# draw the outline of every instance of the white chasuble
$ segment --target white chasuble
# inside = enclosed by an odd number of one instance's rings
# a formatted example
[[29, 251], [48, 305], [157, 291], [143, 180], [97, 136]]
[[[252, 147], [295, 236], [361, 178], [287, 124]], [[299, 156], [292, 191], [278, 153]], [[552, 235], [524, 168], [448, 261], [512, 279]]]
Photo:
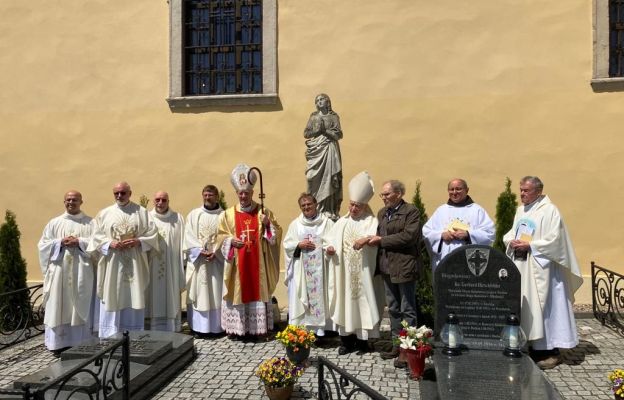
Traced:
[[[191, 211], [186, 218], [184, 248], [187, 257], [186, 268], [187, 309], [190, 328], [194, 331], [204, 333], [218, 333], [223, 331], [221, 324], [221, 314], [223, 279], [223, 269], [224, 259], [217, 245], [219, 215], [224, 211], [219, 207], [213, 210], [207, 210], [204, 206]], [[216, 254], [210, 262], [204, 255], [199, 254], [203, 250]]]
[[[312, 219], [307, 219], [302, 214], [291, 223], [283, 242], [285, 257], [286, 271], [285, 282], [288, 288], [289, 302], [289, 323], [297, 325], [303, 325], [310, 329], [316, 329], [321, 334], [326, 329], [333, 329], [332, 322], [329, 316], [329, 306], [327, 294], [327, 265], [322, 245], [322, 239], [329, 231], [333, 225], [333, 221], [321, 214]], [[315, 244], [315, 250], [298, 250], [298, 243], [307, 239]]]
[[358, 220], [353, 220], [348, 216], [340, 218], [330, 231], [326, 238], [324, 248], [332, 246], [337, 253], [329, 258], [329, 270], [328, 293], [330, 301], [330, 313], [332, 321], [338, 326], [340, 335], [356, 334], [360, 339], [379, 337], [379, 323], [382, 313], [384, 288], [380, 275], [375, 276], [377, 247], [365, 246], [359, 250], [353, 250], [353, 244], [357, 239], [367, 236], [375, 236], [378, 222], [374, 216], [367, 215]]
[[[145, 293], [150, 278], [148, 261], [146, 252], [152, 249], [158, 250], [158, 232], [146, 209], [134, 203], [129, 203], [123, 207], [115, 204], [100, 211], [95, 219], [94, 233], [89, 244], [88, 251], [98, 251], [101, 255], [98, 265], [97, 293], [102, 302], [101, 309], [102, 313], [119, 311], [130, 308], [143, 311], [145, 307]], [[120, 241], [134, 237], [140, 241], [140, 246], [123, 249], [114, 249], [110, 247], [111, 241]], [[118, 318], [112, 317], [103, 318], [118, 328], [117, 323]], [[133, 329], [140, 317], [136, 316], [133, 318]], [[100, 329], [105, 322], [101, 319], [100, 324]], [[100, 330], [100, 336], [104, 337], [105, 333]]]
[[[422, 228], [423, 236], [427, 245], [431, 258], [431, 264], [433, 271], [443, 258], [457, 248], [463, 245], [471, 244], [486, 245], [490, 246], [493, 242], [495, 237], [495, 227], [493, 222], [485, 210], [475, 202], [462, 207], [458, 207], [447, 204], [440, 206]], [[443, 232], [451, 229], [454, 227], [468, 231], [470, 242], [466, 241], [454, 240], [449, 243], [444, 242], [441, 237]]]
[[507, 247], [507, 253], [514, 261], [520, 271], [522, 280], [521, 289], [522, 296], [521, 325], [534, 349], [539, 350], [558, 348], [572, 348], [579, 344], [572, 306], [574, 301], [574, 294], [583, 281], [568, 232], [557, 208], [547, 196], [543, 196], [530, 205], [519, 207], [516, 212], [513, 228], [505, 235], [504, 240], [507, 245], [511, 240], [518, 239], [529, 241], [530, 249], [525, 261], [515, 257], [513, 249]]
[[[91, 310], [94, 293], [94, 279], [95, 275], [94, 266], [90, 256], [86, 251], [91, 231], [91, 218], [82, 213], [74, 215], [66, 213], [53, 219], [46, 226], [38, 245], [40, 264], [44, 278], [43, 290], [44, 296], [43, 300], [46, 310], [44, 320], [46, 328], [45, 342], [48, 349], [53, 350], [75, 345], [91, 336], [91, 322], [93, 318]], [[80, 244], [76, 247], [68, 247], [62, 246], [62, 239], [69, 236], [77, 237]]]
[[149, 328], [153, 330], [175, 331], [179, 332], [181, 328], [181, 293], [185, 287], [182, 249], [183, 245], [184, 221], [180, 214], [170, 210], [162, 215], [152, 209], [150, 216], [158, 231], [159, 248], [150, 250], [148, 254], [150, 269], [150, 278], [146, 297], [146, 317]]

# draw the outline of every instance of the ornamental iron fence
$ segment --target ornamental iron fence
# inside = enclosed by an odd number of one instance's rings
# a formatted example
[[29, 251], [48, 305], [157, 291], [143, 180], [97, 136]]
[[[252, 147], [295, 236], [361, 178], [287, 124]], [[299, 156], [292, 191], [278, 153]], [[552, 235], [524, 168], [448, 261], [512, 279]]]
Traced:
[[19, 389], [0, 389], [0, 398], [27, 399], [41, 400], [46, 399], [108, 399], [114, 400], [121, 399], [126, 400], [130, 399], [129, 386], [130, 377], [129, 344], [129, 333], [125, 331], [122, 338], [113, 342], [89, 358], [81, 361], [61, 375], [48, 381], [42, 379], [42, 383], [34, 387], [26, 383]]
[[602, 324], [615, 330], [622, 335], [624, 335], [624, 325], [622, 322], [624, 310], [624, 275], [619, 274], [609, 270], [596, 264], [592, 260], [591, 264], [592, 282], [592, 305], [594, 317], [599, 320]]
[[43, 283], [25, 288], [0, 294], [0, 350], [15, 344], [29, 339], [44, 332], [44, 324]]
[[346, 399], [360, 399], [363, 394], [374, 400], [388, 400], [383, 396], [338, 366], [320, 355], [314, 360], [317, 365], [318, 379], [318, 400]]

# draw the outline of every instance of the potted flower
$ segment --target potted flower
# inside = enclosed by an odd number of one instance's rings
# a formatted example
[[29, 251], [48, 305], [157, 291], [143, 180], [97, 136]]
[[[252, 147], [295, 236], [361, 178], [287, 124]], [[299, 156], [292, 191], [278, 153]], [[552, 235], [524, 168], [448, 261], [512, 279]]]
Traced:
[[311, 331], [307, 330], [304, 326], [294, 325], [288, 325], [285, 329], [276, 335], [276, 339], [285, 346], [288, 358], [293, 362], [297, 364], [300, 364], [308, 358], [310, 353], [310, 348], [316, 340], [315, 334]]
[[620, 369], [615, 369], [610, 373], [608, 377], [611, 383], [611, 389], [614, 393], [615, 399], [624, 399], [624, 370]]
[[431, 343], [433, 339], [433, 331], [424, 325], [418, 328], [410, 326], [404, 319], [401, 323], [402, 327], [397, 340], [401, 351], [406, 356], [407, 362], [410, 368], [410, 376], [414, 379], [420, 379], [424, 371], [424, 366], [425, 360], [432, 352], [433, 347]]
[[298, 379], [303, 373], [303, 368], [296, 365], [284, 357], [273, 357], [262, 362], [257, 369], [255, 373], [261, 380], [264, 384], [267, 395], [271, 400], [284, 400], [289, 399], [292, 393], [294, 386]]

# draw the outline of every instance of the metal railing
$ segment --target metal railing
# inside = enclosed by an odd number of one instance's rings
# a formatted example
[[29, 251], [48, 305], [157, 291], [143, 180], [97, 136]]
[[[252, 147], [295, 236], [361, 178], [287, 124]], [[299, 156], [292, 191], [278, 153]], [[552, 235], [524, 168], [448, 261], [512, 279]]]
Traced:
[[[41, 400], [50, 398], [59, 399], [121, 399], [126, 400], [130, 399], [129, 389], [130, 373], [129, 368], [130, 364], [129, 357], [129, 333], [125, 331], [122, 338], [112, 343], [89, 358], [82, 361], [66, 372], [54, 379], [37, 387], [25, 384], [19, 389], [0, 389], [0, 395], [6, 395], [10, 398], [33, 399]], [[121, 358], [119, 351], [121, 347]]]
[[624, 324], [622, 323], [624, 308], [624, 275], [619, 274], [604, 268], [591, 261], [592, 287], [592, 304], [594, 316], [603, 324], [612, 328], [624, 336]]
[[44, 317], [43, 290], [43, 285], [39, 284], [25, 288], [0, 294], [0, 349], [5, 348], [28, 339], [44, 332], [44, 327], [43, 323]]
[[344, 399], [350, 399], [361, 398], [362, 394], [367, 395], [370, 399], [377, 400], [388, 400], [383, 396], [335, 364], [320, 355], [312, 362], [317, 364], [318, 380], [318, 400]]

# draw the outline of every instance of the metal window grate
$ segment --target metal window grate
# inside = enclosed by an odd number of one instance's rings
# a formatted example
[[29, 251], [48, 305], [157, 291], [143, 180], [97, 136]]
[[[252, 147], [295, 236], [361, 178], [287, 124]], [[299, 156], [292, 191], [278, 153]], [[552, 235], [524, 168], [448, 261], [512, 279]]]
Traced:
[[213, 95], [262, 93], [262, 0], [184, 0], [184, 95]]
[[609, 0], [609, 77], [624, 77], [624, 0]]

